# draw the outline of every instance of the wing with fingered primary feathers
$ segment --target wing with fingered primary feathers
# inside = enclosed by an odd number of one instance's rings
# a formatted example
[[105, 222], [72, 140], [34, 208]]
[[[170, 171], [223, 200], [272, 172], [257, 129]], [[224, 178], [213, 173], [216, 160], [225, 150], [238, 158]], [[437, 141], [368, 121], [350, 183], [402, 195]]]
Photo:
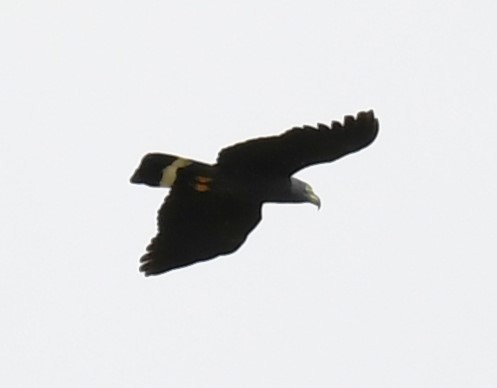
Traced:
[[291, 175], [297, 171], [311, 165], [333, 161], [341, 157], [359, 150], [369, 145], [377, 137], [379, 125], [372, 110], [358, 113], [356, 117], [350, 116], [345, 116], [343, 124], [335, 121], [329, 126], [319, 123], [316, 128], [308, 126], [293, 128], [278, 136], [266, 137], [254, 139], [225, 148], [219, 154], [216, 165], [223, 169], [235, 171], [262, 171], [267, 174], [283, 175]]

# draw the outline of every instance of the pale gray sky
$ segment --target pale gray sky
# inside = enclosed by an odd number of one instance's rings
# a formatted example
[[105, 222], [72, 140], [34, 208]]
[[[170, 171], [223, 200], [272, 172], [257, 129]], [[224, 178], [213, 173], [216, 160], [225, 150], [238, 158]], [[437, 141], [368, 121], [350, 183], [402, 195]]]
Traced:
[[[497, 108], [497, 3], [489, 1], [179, 1], [34, 1], [4, 0], [0, 6], [0, 169], [3, 185], [0, 196], [3, 271], [0, 275], [0, 385], [7, 387], [286, 387], [425, 387], [495, 387], [497, 383]], [[155, 231], [155, 214], [167, 192], [127, 183], [144, 152], [161, 151], [212, 162], [221, 147], [249, 138], [279, 133], [293, 126], [326, 122], [373, 107], [380, 120], [380, 135], [371, 147], [331, 164], [312, 167], [297, 175], [312, 184], [324, 204], [319, 212], [307, 205], [265, 205], [262, 222], [236, 254], [153, 278], [145, 278], [137, 271], [138, 260]]]

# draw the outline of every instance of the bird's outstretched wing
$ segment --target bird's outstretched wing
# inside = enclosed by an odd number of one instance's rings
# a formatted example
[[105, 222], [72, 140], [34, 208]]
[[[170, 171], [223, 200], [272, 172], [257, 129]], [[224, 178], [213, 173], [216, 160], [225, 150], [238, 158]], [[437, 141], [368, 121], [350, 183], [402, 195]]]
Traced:
[[182, 182], [180, 175], [172, 189], [158, 213], [158, 233], [147, 248], [147, 253], [142, 257], [140, 270], [147, 275], [156, 275], [174, 269], [190, 265], [197, 262], [211, 259], [219, 255], [231, 253], [240, 247], [248, 235], [255, 227], [261, 219], [261, 204], [243, 202], [236, 198], [228, 197], [221, 197], [208, 191], [203, 192], [195, 190], [191, 186]]
[[262, 171], [267, 174], [290, 175], [303, 168], [319, 163], [330, 162], [350, 153], [357, 151], [367, 146], [376, 138], [379, 126], [372, 110], [358, 113], [356, 117], [350, 116], [345, 116], [343, 124], [335, 121], [329, 126], [319, 123], [316, 128], [308, 126], [294, 128], [278, 136], [266, 137], [254, 139], [225, 148], [218, 154], [217, 165], [221, 168], [234, 171]]

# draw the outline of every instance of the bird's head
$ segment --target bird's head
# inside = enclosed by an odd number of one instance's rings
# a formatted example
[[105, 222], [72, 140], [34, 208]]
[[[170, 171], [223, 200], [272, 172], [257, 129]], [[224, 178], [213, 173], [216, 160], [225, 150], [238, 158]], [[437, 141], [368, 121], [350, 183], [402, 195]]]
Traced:
[[177, 169], [191, 164], [190, 160], [183, 159], [176, 156], [157, 153], [150, 153], [144, 156], [139, 166], [130, 179], [131, 183], [139, 184], [143, 184], [154, 187], [171, 187], [176, 177]]
[[311, 186], [307, 183], [296, 178], [292, 177], [291, 180], [291, 189], [292, 197], [295, 202], [307, 202], [316, 205], [319, 209], [321, 205], [320, 199], [314, 192]]

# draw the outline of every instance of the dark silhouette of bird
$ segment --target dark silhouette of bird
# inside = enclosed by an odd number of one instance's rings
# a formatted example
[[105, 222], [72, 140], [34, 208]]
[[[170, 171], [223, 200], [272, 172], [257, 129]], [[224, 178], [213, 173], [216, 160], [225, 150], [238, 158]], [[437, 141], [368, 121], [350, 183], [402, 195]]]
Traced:
[[147, 275], [155, 275], [234, 252], [243, 244], [249, 234], [261, 220], [261, 209], [264, 202], [285, 203], [311, 203], [319, 207], [321, 201], [308, 184], [291, 176], [296, 172], [311, 165], [332, 161], [368, 146], [377, 136], [379, 126], [372, 110], [358, 113], [356, 117], [346, 115], [342, 124], [334, 120], [330, 126], [319, 124], [315, 127], [307, 126], [293, 128], [280, 135], [253, 139], [230, 146], [220, 151], [216, 164], [212, 165], [176, 156], [159, 153], [150, 153], [144, 156], [139, 166], [131, 178], [131, 182], [156, 187], [167, 187], [171, 189], [158, 213], [158, 233], [152, 240], [141, 259], [140, 271]]

